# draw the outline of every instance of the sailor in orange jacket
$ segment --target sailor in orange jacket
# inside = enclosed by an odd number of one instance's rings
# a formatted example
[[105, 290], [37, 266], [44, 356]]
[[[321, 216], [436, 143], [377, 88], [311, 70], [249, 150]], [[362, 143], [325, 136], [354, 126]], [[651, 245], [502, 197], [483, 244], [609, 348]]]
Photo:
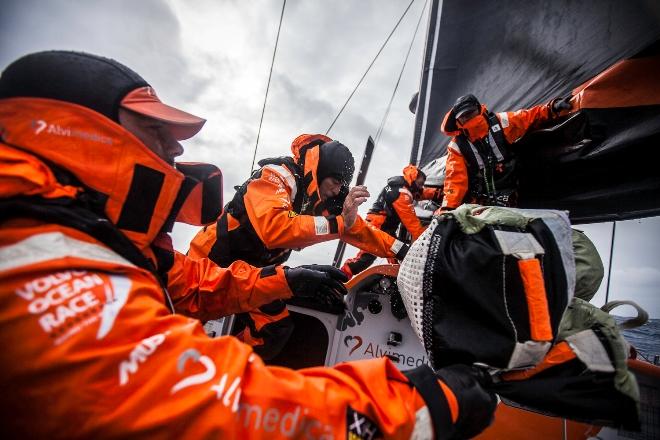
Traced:
[[[357, 213], [358, 206], [370, 195], [364, 186], [358, 186], [348, 189], [354, 173], [354, 158], [346, 146], [323, 135], [304, 134], [297, 137], [291, 145], [292, 157], [280, 157], [261, 160], [257, 171], [240, 187], [215, 224], [206, 227], [199, 232], [191, 243], [188, 255], [193, 258], [207, 257], [224, 267], [237, 260], [242, 260], [259, 267], [286, 261], [293, 250], [338, 238], [370, 253], [383, 257], [402, 258], [408, 246], [384, 232], [370, 227]], [[243, 341], [251, 344], [262, 357], [270, 359], [279, 353], [293, 331], [293, 324], [283, 301], [276, 301], [250, 313], [239, 316], [235, 327], [241, 331], [240, 336]]]
[[571, 109], [571, 104], [567, 98], [555, 99], [549, 103], [525, 110], [495, 113], [491, 112], [472, 95], [466, 95], [459, 98], [443, 120], [441, 130], [453, 139], [448, 144], [443, 202], [440, 211], [454, 209], [463, 203], [475, 203], [484, 205], [507, 206], [517, 206], [517, 187], [516, 160], [511, 145], [531, 130], [537, 129], [547, 122]]
[[[426, 366], [401, 374], [387, 358], [298, 371], [267, 367], [251, 348], [232, 337], [208, 338], [198, 320], [171, 313], [167, 306], [167, 291], [161, 283], [152, 244], [170, 218], [176, 215], [185, 176], [173, 166], [173, 157], [182, 151], [177, 141], [199, 131], [204, 121], [161, 103], [143, 79], [116, 61], [82, 53], [54, 51], [31, 54], [11, 64], [0, 76], [0, 250], [0, 371], [2, 432], [9, 438], [348, 438], [447, 438], [474, 435], [489, 424], [495, 404], [494, 397], [483, 390], [469, 367], [457, 366], [433, 372]], [[251, 304], [252, 297], [289, 290], [283, 267], [273, 267], [267, 272], [239, 262], [228, 269], [207, 266], [227, 295], [226, 307], [240, 309]], [[126, 93], [142, 103], [137, 107], [126, 101]]]
[[[415, 212], [414, 205], [415, 200], [440, 200], [443, 192], [437, 188], [425, 187], [426, 175], [414, 165], [410, 164], [403, 169], [403, 175], [389, 178], [386, 185], [383, 189], [367, 214], [366, 219], [368, 223], [392, 236], [396, 236], [397, 230], [400, 224], [411, 234], [412, 242], [416, 240], [426, 228], [421, 223]], [[372, 264], [377, 257], [364, 251], [360, 251], [357, 256], [346, 261], [341, 269], [349, 278], [364, 270]]]

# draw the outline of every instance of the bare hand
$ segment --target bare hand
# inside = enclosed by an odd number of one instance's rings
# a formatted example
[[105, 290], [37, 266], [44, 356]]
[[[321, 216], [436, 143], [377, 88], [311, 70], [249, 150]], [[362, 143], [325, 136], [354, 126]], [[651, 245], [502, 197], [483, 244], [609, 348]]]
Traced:
[[350, 229], [355, 222], [357, 215], [359, 206], [367, 200], [370, 195], [366, 187], [361, 185], [360, 186], [356, 186], [350, 189], [343, 204], [342, 215], [344, 222], [345, 229]]

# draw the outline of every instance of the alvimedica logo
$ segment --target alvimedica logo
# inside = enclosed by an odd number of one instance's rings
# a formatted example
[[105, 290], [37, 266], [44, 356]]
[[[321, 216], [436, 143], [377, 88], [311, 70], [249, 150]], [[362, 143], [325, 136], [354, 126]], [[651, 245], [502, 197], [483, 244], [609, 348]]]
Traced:
[[51, 135], [76, 138], [88, 141], [112, 145], [113, 143], [112, 138], [97, 133], [89, 132], [74, 128], [62, 126], [58, 124], [51, 124], [44, 120], [33, 120], [31, 124], [35, 135], [47, 134]]

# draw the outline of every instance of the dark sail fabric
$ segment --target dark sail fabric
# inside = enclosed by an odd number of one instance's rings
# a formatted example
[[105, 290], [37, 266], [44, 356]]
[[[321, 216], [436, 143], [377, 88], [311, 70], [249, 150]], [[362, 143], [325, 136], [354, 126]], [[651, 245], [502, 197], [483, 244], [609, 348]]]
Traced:
[[[513, 0], [498, 2], [478, 0], [467, 4], [459, 0], [445, 0], [432, 2], [416, 118], [411, 163], [423, 166], [445, 154], [448, 138], [438, 131], [442, 117], [459, 96], [472, 92], [493, 112], [511, 111], [546, 102], [555, 97], [568, 95], [576, 88], [622, 60], [654, 52], [654, 43], [660, 39], [660, 3], [653, 0], [622, 2], [614, 0], [593, 0], [577, 2], [567, 0], [532, 2]], [[608, 183], [602, 174], [595, 180], [576, 178], [557, 189], [556, 194], [537, 194], [541, 184], [529, 189], [519, 207], [541, 207], [549, 209], [571, 209], [572, 223], [654, 215], [660, 213], [656, 182], [646, 182], [643, 186], [644, 196], [649, 195], [650, 199], [625, 200], [627, 195], [638, 194], [640, 184], [632, 183], [622, 189]], [[658, 128], [650, 121], [660, 119], [658, 109], [639, 108], [645, 122], [631, 125], [634, 114], [624, 121], [611, 116], [606, 108], [585, 111], [597, 126], [616, 122], [618, 127], [605, 134], [598, 161], [584, 163], [580, 140], [562, 144], [559, 152], [548, 144], [541, 146], [563, 156], [563, 165], [557, 170], [545, 167], [543, 185], [564, 179], [557, 173], [570, 171], [579, 176], [587, 165], [614, 167], [621, 156], [609, 156], [610, 151], [637, 149], [657, 144]], [[580, 198], [595, 190], [605, 193], [615, 189], [620, 192], [619, 200], [627, 203], [609, 202], [614, 207], [594, 206]], [[636, 172], [638, 182], [657, 175], [647, 166]], [[562, 201], [561, 191], [572, 187], [571, 201]], [[629, 136], [636, 138], [633, 145], [622, 144], [618, 139]], [[541, 166], [532, 167], [526, 177], [533, 176]], [[607, 142], [608, 138], [617, 140], [614, 144]], [[598, 197], [594, 205], [605, 201]]]
[[660, 175], [656, 158], [660, 138], [660, 41], [639, 56], [619, 62], [587, 84], [584, 89], [574, 91], [580, 110], [553, 127], [530, 133], [516, 144], [519, 159], [519, 205], [528, 208], [550, 207], [569, 211], [572, 223], [584, 223], [645, 217], [660, 214]]

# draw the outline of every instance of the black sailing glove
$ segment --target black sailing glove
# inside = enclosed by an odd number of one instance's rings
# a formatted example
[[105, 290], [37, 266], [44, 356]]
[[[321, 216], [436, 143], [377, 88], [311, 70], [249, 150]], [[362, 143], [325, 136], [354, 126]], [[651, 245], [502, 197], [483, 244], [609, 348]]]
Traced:
[[289, 268], [285, 266], [285, 277], [294, 296], [304, 298], [313, 298], [331, 307], [338, 307], [345, 308], [345, 303], [343, 297], [348, 291], [342, 282], [348, 281], [348, 277], [339, 269], [330, 265], [314, 265], [305, 265], [293, 268]]
[[572, 109], [572, 105], [570, 101], [572, 97], [570, 95], [565, 97], [559, 98], [555, 98], [552, 102], [551, 107], [553, 114], [559, 114], [560, 112]]
[[485, 390], [491, 382], [490, 377], [486, 372], [475, 367], [457, 364], [436, 371], [437, 378], [443, 381], [453, 392], [458, 402], [459, 410], [458, 418], [454, 426], [455, 432], [451, 439], [465, 439], [474, 437], [485, 429], [492, 423], [497, 402], [495, 394]]

